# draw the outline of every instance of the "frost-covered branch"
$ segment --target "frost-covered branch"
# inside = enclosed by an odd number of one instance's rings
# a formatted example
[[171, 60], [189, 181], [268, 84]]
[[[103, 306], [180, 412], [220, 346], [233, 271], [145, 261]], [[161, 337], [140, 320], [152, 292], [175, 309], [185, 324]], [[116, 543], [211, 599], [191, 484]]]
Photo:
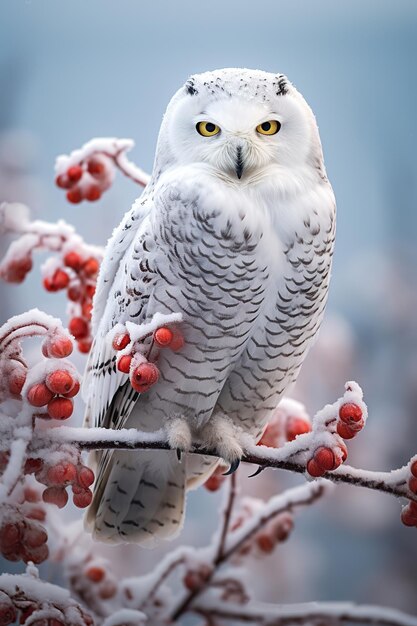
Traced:
[[134, 141], [130, 139], [104, 138], [95, 138], [83, 145], [80, 149], [76, 149], [68, 155], [61, 155], [57, 157], [55, 166], [56, 184], [61, 188], [66, 190], [66, 198], [73, 203], [78, 203], [83, 200], [94, 201], [98, 200], [104, 191], [110, 188], [114, 180], [116, 168], [136, 183], [143, 187], [149, 183], [150, 176], [127, 158], [126, 153], [134, 147]]
[[[132, 429], [123, 429], [116, 431], [100, 428], [95, 428], [87, 430], [68, 427], [63, 427], [57, 431], [50, 434], [54, 441], [70, 443], [78, 446], [82, 450], [107, 449], [125, 449], [130, 450], [153, 449], [170, 450], [163, 432], [147, 433]], [[357, 469], [347, 465], [342, 466], [333, 471], [324, 472], [323, 477], [335, 483], [345, 483], [391, 494], [396, 496], [417, 500], [416, 495], [407, 487], [407, 482], [410, 478], [411, 462], [406, 466], [390, 472], [380, 472], [369, 470]], [[293, 460], [293, 449], [288, 442], [285, 448], [274, 449], [264, 446], [257, 446], [253, 444], [246, 444], [242, 462], [258, 466], [263, 470], [268, 468], [281, 469], [300, 474], [306, 474], [306, 464], [298, 461]], [[191, 450], [195, 454], [213, 456], [217, 455], [215, 451], [200, 448]]]
[[25, 205], [2, 203], [0, 207], [0, 234], [19, 235], [10, 245], [0, 264], [0, 278], [10, 283], [22, 283], [33, 266], [33, 254], [39, 251], [47, 251], [53, 254], [42, 265], [43, 286], [49, 292], [65, 291], [69, 301], [68, 312], [70, 316], [69, 329], [76, 339], [79, 350], [85, 353], [89, 351], [92, 341], [90, 324], [93, 298], [95, 291], [98, 272], [103, 256], [103, 248], [87, 244], [75, 231], [74, 227], [61, 220], [55, 223], [50, 223], [38, 220], [31, 222], [29, 209]]
[[394, 609], [363, 605], [362, 606], [347, 602], [339, 603], [325, 603], [317, 602], [305, 604], [278, 606], [270, 604], [253, 602], [242, 607], [238, 607], [218, 600], [214, 603], [205, 602], [200, 600], [193, 605], [193, 611], [205, 617], [218, 618], [232, 623], [255, 624], [263, 626], [291, 626], [296, 625], [317, 626], [324, 623], [340, 624], [347, 623], [354, 623], [387, 626], [417, 626], [417, 618]]

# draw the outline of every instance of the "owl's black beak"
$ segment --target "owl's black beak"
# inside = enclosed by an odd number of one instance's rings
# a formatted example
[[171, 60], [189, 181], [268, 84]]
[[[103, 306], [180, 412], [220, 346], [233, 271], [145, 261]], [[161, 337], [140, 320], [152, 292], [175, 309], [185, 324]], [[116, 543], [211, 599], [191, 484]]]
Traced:
[[244, 166], [242, 152], [242, 148], [243, 147], [239, 146], [236, 149], [236, 156], [235, 169], [238, 179], [241, 179], [243, 172]]

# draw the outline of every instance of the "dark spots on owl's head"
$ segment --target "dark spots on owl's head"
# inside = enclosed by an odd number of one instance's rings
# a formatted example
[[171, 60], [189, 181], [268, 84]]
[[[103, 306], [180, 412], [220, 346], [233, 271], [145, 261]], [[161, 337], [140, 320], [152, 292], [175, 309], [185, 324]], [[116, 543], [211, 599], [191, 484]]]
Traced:
[[280, 75], [278, 76], [277, 77], [277, 81], [276, 85], [274, 82], [274, 84], [277, 90], [275, 95], [283, 96], [281, 95], [286, 95], [288, 92], [288, 83], [286, 78], [284, 75]]
[[195, 84], [193, 79], [190, 79], [186, 82], [185, 87], [185, 88], [188, 94], [193, 96], [198, 94], [198, 90], [195, 88]]

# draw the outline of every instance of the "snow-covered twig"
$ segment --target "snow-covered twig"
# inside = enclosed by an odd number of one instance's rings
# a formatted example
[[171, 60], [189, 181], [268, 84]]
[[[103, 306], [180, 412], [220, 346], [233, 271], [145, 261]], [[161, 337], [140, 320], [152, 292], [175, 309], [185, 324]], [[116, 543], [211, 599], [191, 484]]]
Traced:
[[237, 487], [236, 474], [232, 474], [229, 481], [229, 490], [227, 496], [226, 504], [224, 509], [220, 532], [219, 543], [217, 553], [217, 559], [219, 559], [223, 556], [227, 537], [230, 527], [230, 523], [234, 504], [237, 493]]
[[218, 618], [233, 623], [255, 624], [265, 626], [282, 626], [305, 625], [312, 626], [325, 623], [342, 624], [346, 622], [385, 626], [417, 626], [417, 618], [394, 609], [366, 605], [362, 606], [347, 602], [339, 603], [325, 603], [317, 602], [305, 604], [278, 606], [270, 604], [253, 602], [243, 608], [229, 603], [218, 601], [211, 603], [201, 600], [192, 605], [192, 611], [205, 617]]
[[142, 187], [146, 186], [151, 177], [127, 158], [126, 153], [134, 147], [134, 141], [130, 139], [106, 138], [96, 138], [89, 141], [80, 148], [75, 150], [68, 155], [61, 155], [57, 157], [55, 166], [56, 178], [56, 184], [67, 191], [66, 195], [68, 200], [73, 203], [78, 203], [83, 200], [94, 201], [98, 200], [104, 192], [112, 185], [115, 175], [115, 168], [117, 168], [126, 176]]
[[291, 512], [297, 508], [310, 505], [322, 496], [326, 489], [325, 482], [321, 482], [306, 484], [286, 491], [282, 494], [275, 496], [245, 523], [233, 533], [228, 533], [222, 552], [217, 551], [210, 568], [207, 572], [204, 583], [188, 592], [171, 614], [171, 620], [174, 622], [192, 607], [195, 598], [201, 595], [209, 586], [219, 568], [231, 559], [268, 521], [286, 512]]
[[[169, 444], [165, 441], [163, 432], [146, 433], [133, 429], [123, 429], [115, 431], [102, 428], [85, 429], [66, 427], [61, 428], [48, 434], [54, 441], [70, 443], [76, 445], [82, 450], [107, 449], [126, 449], [130, 450], [151, 449], [169, 450]], [[406, 480], [408, 471], [407, 466], [388, 472], [380, 472], [354, 468], [344, 464], [336, 470], [327, 472], [323, 476], [328, 480], [338, 483], [345, 483], [391, 494], [400, 497], [416, 499], [408, 490]], [[279, 449], [274, 449], [264, 446], [246, 445], [242, 462], [258, 466], [262, 468], [282, 469], [296, 473], [306, 474], [306, 464], [292, 460], [293, 448], [290, 443]], [[216, 451], [202, 449], [192, 449], [194, 454], [216, 456]]]

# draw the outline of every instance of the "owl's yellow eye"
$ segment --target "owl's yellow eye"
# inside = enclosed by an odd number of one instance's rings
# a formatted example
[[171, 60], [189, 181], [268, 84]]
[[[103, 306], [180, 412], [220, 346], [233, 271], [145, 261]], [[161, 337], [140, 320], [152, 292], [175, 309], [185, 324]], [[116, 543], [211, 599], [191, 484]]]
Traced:
[[216, 135], [220, 133], [220, 127], [215, 124], [211, 122], [202, 121], [202, 122], [197, 123], [196, 128], [199, 134], [205, 137], [210, 137]]
[[278, 121], [274, 120], [264, 122], [256, 127], [256, 131], [261, 134], [266, 135], [272, 135], [277, 134], [281, 127], [281, 125]]

